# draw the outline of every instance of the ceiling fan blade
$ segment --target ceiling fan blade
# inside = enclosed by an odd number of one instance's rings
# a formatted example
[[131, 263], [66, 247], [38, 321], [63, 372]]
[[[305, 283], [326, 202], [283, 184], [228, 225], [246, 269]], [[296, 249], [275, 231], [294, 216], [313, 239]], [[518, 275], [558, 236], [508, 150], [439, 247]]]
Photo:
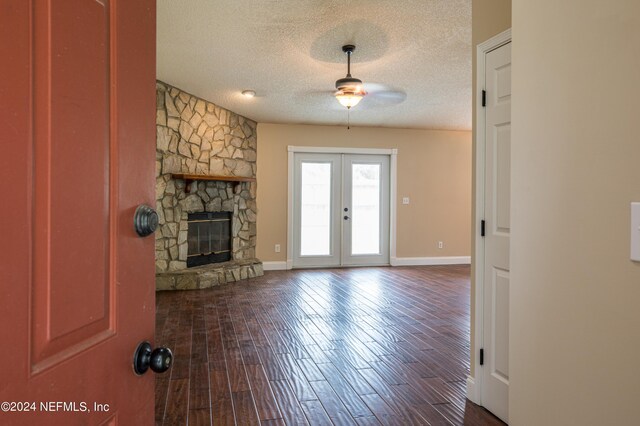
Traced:
[[367, 94], [361, 102], [363, 109], [388, 107], [400, 104], [406, 100], [407, 96], [406, 92], [383, 84], [373, 83], [365, 83], [364, 87]]
[[394, 89], [390, 86], [383, 84], [377, 83], [367, 82], [363, 84], [363, 85], [365, 89], [368, 92], [387, 91], [392, 90]]

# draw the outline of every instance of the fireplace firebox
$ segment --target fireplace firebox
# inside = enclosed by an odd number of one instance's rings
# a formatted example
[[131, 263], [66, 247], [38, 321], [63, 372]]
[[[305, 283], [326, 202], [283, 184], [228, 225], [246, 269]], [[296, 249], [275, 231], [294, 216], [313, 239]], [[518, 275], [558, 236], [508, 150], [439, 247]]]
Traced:
[[203, 213], [192, 213], [188, 215], [188, 240], [187, 267], [193, 267], [213, 263], [225, 262], [231, 260], [231, 224], [232, 212], [205, 212]]

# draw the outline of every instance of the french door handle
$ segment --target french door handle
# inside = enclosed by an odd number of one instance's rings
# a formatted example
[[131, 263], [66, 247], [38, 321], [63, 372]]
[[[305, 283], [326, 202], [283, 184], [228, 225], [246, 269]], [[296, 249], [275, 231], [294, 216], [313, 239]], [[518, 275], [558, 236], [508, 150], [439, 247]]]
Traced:
[[344, 220], [348, 220], [349, 218], [350, 217], [345, 215], [344, 218]]

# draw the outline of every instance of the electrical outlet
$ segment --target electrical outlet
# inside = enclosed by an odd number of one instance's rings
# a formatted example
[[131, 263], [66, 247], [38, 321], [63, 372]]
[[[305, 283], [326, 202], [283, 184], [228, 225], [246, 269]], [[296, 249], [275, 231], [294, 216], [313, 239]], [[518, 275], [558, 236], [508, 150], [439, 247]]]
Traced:
[[440, 241], [438, 243], [438, 249], [443, 249], [443, 243], [444, 242]]
[[403, 197], [402, 202], [402, 204], [406, 205], [410, 204], [410, 198], [408, 197]]
[[275, 244], [275, 251], [276, 253], [280, 253], [281, 249], [281, 248], [280, 244]]

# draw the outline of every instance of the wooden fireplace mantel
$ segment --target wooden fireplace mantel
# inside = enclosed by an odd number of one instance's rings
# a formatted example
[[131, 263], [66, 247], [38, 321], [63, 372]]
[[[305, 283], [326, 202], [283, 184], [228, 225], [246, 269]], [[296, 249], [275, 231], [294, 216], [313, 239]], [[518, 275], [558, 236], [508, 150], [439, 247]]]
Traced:
[[191, 184], [195, 181], [215, 181], [230, 182], [234, 183], [234, 189], [242, 182], [256, 182], [255, 178], [236, 176], [203, 175], [191, 174], [182, 174], [175, 173], [171, 175], [175, 179], [185, 179], [185, 188], [186, 192], [191, 192]]

